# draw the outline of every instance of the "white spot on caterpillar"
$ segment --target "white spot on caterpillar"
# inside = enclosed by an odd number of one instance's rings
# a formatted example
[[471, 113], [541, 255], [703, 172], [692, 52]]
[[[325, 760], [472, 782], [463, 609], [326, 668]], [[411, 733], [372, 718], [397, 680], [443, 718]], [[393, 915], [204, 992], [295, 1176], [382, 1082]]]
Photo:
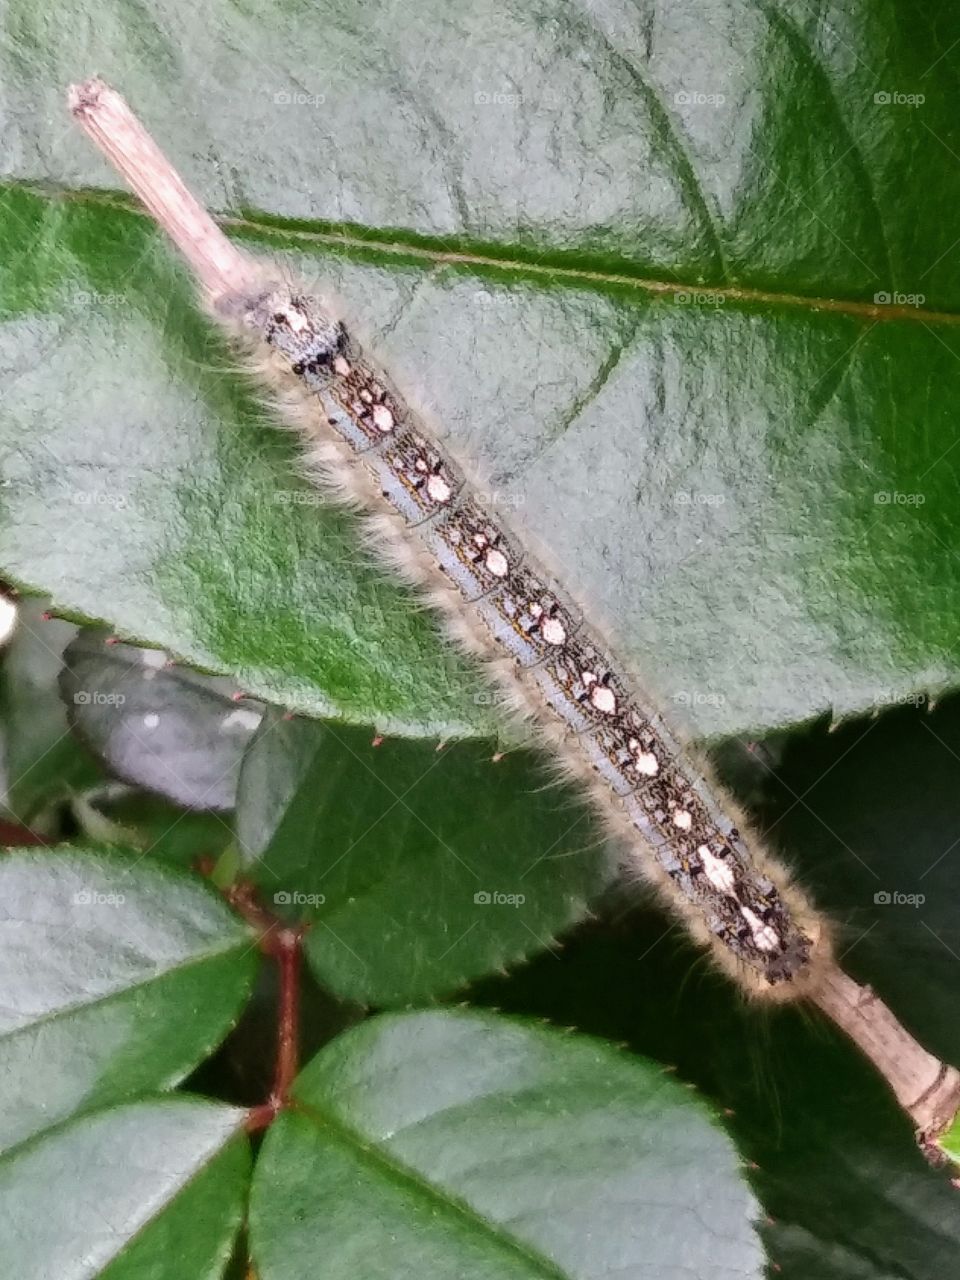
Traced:
[[393, 430], [395, 423], [394, 415], [386, 405], [379, 404], [374, 407], [372, 414], [373, 424], [380, 432], [386, 434]]
[[337, 355], [333, 362], [333, 369], [338, 375], [344, 377], [349, 375], [351, 371], [351, 367], [348, 361], [341, 355]]
[[674, 812], [672, 820], [675, 826], [682, 831], [689, 831], [692, 826], [692, 815], [686, 810], [679, 809]]
[[635, 756], [634, 764], [637, 772], [646, 777], [655, 777], [659, 771], [659, 762], [654, 752], [644, 752], [639, 749], [639, 742], [635, 739], [631, 739], [628, 746]]
[[499, 578], [503, 578], [507, 576], [509, 569], [509, 564], [507, 558], [502, 551], [496, 548], [492, 548], [486, 553], [485, 560], [485, 564], [490, 573]]
[[557, 618], [549, 618], [541, 625], [541, 634], [546, 643], [553, 645], [561, 645], [565, 643], [567, 636], [564, 626]]
[[606, 686], [595, 684], [590, 693], [590, 702], [597, 710], [604, 714], [613, 714], [617, 708], [617, 701], [613, 690]]
[[442, 476], [436, 475], [432, 475], [428, 480], [426, 486], [426, 490], [431, 499], [442, 504], [450, 499], [452, 491], [450, 486]]
[[776, 930], [762, 921], [749, 907], [741, 906], [741, 911], [743, 916], [750, 928], [755, 943], [760, 950], [771, 951], [777, 948], [780, 940]]
[[727, 895], [733, 895], [735, 888], [735, 877], [732, 869], [727, 862], [713, 854], [706, 845], [700, 845], [697, 850], [703, 866], [704, 873], [712, 885], [721, 892]]
[[156, 713], [148, 713], [143, 716], [143, 724], [145, 728], [153, 730], [160, 725], [160, 716]]

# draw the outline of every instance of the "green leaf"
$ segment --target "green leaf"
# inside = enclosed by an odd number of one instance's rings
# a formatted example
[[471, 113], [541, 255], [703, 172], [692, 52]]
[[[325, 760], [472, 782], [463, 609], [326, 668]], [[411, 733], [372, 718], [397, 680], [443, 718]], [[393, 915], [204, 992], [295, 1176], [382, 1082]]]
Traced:
[[702, 1102], [647, 1061], [628, 1058], [604, 1044], [489, 1015], [447, 1011], [381, 1016], [338, 1038], [310, 1063], [294, 1085], [295, 1109], [282, 1115], [268, 1133], [254, 1176], [250, 1216], [252, 1252], [261, 1280], [299, 1280], [315, 1274], [318, 1257], [329, 1279], [436, 1276], [577, 1278], [648, 1274], [674, 1280], [762, 1276], [764, 1261], [752, 1224], [757, 1211], [731, 1144]]
[[213, 1280], [221, 1276], [242, 1217], [249, 1162], [242, 1111], [194, 1098], [181, 1097], [137, 1102], [81, 1117], [0, 1158], [0, 1191], [5, 1209], [0, 1221], [0, 1250], [10, 1274], [24, 1280], [182, 1280]]
[[233, 683], [169, 664], [163, 651], [104, 644], [104, 633], [86, 628], [68, 646], [60, 686], [75, 729], [106, 763], [112, 774], [167, 797], [182, 808], [230, 811], [234, 806], [241, 758], [263, 714], [260, 704], [237, 705]]
[[16, 1144], [70, 1115], [140, 1093], [173, 1086], [210, 1053], [237, 1018], [256, 972], [257, 952], [249, 931], [209, 888], [196, 879], [141, 859], [131, 861], [111, 852], [66, 850], [14, 851], [0, 860], [0, 1071], [4, 1086], [0, 1110], [0, 1148]]
[[[820, 9], [717, 0], [706, 22], [700, 3], [519, 8], [495, 1], [476, 10], [429, 3], [412, 15], [388, 4], [325, 7], [316, 23], [291, 4], [262, 15], [219, 4], [190, 58], [182, 57], [178, 22], [108, 2], [88, 59], [118, 83], [204, 197], [231, 215], [233, 229], [323, 283], [445, 438], [486, 476], [483, 484], [611, 631], [657, 697], [703, 735], [790, 724], [830, 706], [843, 714], [923, 687], [955, 685], [960, 562], [943, 551], [958, 544], [959, 262], [950, 212], [960, 199], [953, 107], [958, 14], [918, 22], [911, 0], [851, 0], [841, 19]], [[15, 371], [4, 414], [2, 564], [16, 578], [194, 663], [233, 674], [249, 691], [309, 712], [424, 734], [483, 732], [469, 667], [452, 664], [405, 592], [379, 583], [362, 565], [350, 521], [314, 507], [292, 472], [291, 444], [270, 438], [191, 309], [183, 279], [139, 218], [85, 188], [118, 183], [82, 137], [68, 134], [61, 93], [77, 65], [49, 36], [61, 27], [47, 10], [19, 14], [8, 69], [11, 122], [2, 226], [5, 360]], [[80, 193], [69, 203], [26, 186], [39, 177]]]
[[581, 801], [551, 781], [529, 753], [515, 752], [494, 763], [494, 744], [459, 743], [438, 751], [434, 744], [393, 740], [374, 746], [369, 732], [268, 716], [243, 765], [236, 818], [238, 846], [251, 874], [279, 913], [313, 922], [304, 947], [317, 978], [340, 996], [366, 1004], [404, 1003], [455, 988], [467, 980], [555, 945], [555, 936], [575, 924], [614, 873], [596, 826]]

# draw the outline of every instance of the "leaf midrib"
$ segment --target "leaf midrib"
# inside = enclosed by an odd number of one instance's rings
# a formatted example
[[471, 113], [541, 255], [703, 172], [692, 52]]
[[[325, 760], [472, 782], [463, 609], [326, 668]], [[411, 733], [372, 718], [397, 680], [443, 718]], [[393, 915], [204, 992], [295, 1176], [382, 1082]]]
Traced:
[[[840, 314], [871, 322], [906, 322], [932, 326], [960, 326], [960, 312], [928, 309], [921, 306], [881, 304], [836, 296], [807, 294], [742, 285], [726, 285], [698, 279], [661, 279], [627, 272], [522, 259], [487, 251], [433, 247], [426, 236], [412, 234], [405, 240], [400, 232], [390, 231], [378, 236], [356, 226], [318, 222], [313, 226], [272, 216], [218, 214], [216, 220], [222, 228], [261, 242], [352, 251], [357, 255], [420, 261], [432, 267], [445, 266], [476, 268], [571, 288], [633, 290], [640, 296], [659, 298], [685, 292], [702, 293], [736, 306], [774, 308]], [[0, 196], [12, 190], [22, 191], [53, 203], [68, 200], [152, 221], [148, 214], [123, 193], [83, 188], [74, 189], [33, 182], [0, 183]], [[693, 310], [713, 309], [713, 302], [693, 306]]]
[[[0, 1047], [18, 1036], [33, 1032], [40, 1027], [91, 1009], [114, 1000], [148, 988], [154, 983], [228, 955], [249, 941], [242, 935], [230, 942], [183, 959], [164, 969], [152, 970], [135, 982], [113, 989], [91, 999], [77, 1000], [51, 1010], [30, 1021], [5, 1031], [0, 1030]], [[250, 949], [248, 944], [241, 957]]]
[[569, 1274], [550, 1259], [479, 1213], [469, 1204], [423, 1177], [418, 1170], [386, 1153], [375, 1139], [366, 1140], [364, 1135], [347, 1124], [339, 1117], [323, 1109], [313, 1102], [308, 1103], [296, 1097], [292, 1101], [292, 1113], [310, 1121], [348, 1149], [354, 1157], [394, 1183], [399, 1183], [412, 1192], [418, 1199], [432, 1203], [449, 1216], [454, 1216], [472, 1229], [496, 1241], [497, 1245], [518, 1256], [547, 1280], [569, 1280]]

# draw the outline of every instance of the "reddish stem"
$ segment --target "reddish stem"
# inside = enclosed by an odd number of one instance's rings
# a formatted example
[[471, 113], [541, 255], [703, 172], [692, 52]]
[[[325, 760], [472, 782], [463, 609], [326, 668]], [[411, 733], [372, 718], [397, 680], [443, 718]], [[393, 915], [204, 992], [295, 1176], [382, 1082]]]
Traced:
[[[302, 924], [288, 925], [258, 901], [256, 888], [248, 882], [238, 881], [224, 890], [224, 895], [237, 912], [257, 929], [259, 946], [262, 952], [276, 963], [278, 976], [278, 1007], [276, 1053], [272, 1086], [267, 1100], [249, 1110], [246, 1123], [247, 1132], [259, 1132], [268, 1127], [287, 1103], [289, 1091], [297, 1072], [299, 1060], [299, 1024], [302, 939], [307, 927]], [[211, 860], [205, 859], [199, 865], [199, 869], [208, 876], [212, 869]]]
[[44, 845], [56, 843], [26, 827], [4, 821], [0, 821], [0, 846], [5, 847]]
[[300, 926], [288, 927], [275, 923], [261, 938], [261, 946], [265, 953], [276, 961], [278, 974], [278, 1010], [276, 1052], [273, 1082], [267, 1101], [250, 1109], [246, 1126], [249, 1133], [258, 1132], [268, 1127], [287, 1103], [289, 1090], [296, 1075], [299, 1061], [299, 1027], [301, 946], [304, 929]]
[[272, 1096], [281, 1104], [286, 1101], [289, 1089], [297, 1073], [299, 1056], [299, 1029], [301, 942], [302, 934], [300, 930], [284, 930], [280, 936], [280, 946], [278, 959], [280, 984], [277, 1051], [273, 1092]]

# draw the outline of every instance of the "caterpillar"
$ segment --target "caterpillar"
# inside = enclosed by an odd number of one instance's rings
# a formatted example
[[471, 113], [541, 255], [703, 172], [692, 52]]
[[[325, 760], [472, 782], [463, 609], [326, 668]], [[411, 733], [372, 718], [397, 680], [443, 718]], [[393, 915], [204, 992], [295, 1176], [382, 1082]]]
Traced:
[[418, 420], [385, 375], [320, 300], [296, 284], [284, 284], [268, 269], [210, 300], [212, 312], [253, 360], [260, 381], [273, 389], [283, 416], [304, 438], [308, 468], [337, 496], [364, 511], [368, 530], [399, 572], [425, 592], [460, 644], [487, 660], [489, 672], [518, 710], [535, 722], [566, 772], [586, 783], [608, 825], [633, 851], [632, 865], [659, 888], [700, 939], [712, 943], [721, 964], [754, 993], [784, 996], [809, 985], [827, 946], [826, 931], [796, 888], [731, 815], [730, 806], [690, 752], [686, 751], [578, 607], [530, 555], [502, 518], [485, 506], [462, 466]]
[[600, 814], [630, 852], [629, 865], [659, 888], [698, 939], [711, 945], [720, 964], [754, 994], [785, 998], [810, 984], [828, 945], [826, 931], [797, 889], [759, 846], [692, 754], [685, 750], [604, 640], [585, 619], [585, 611], [535, 562], [511, 528], [483, 502], [463, 467], [415, 416], [388, 378], [317, 296], [269, 265], [249, 261], [207, 290], [208, 312], [251, 361], [257, 383], [270, 389], [281, 418], [300, 432], [309, 472], [333, 495], [359, 509], [384, 556], [428, 597], [456, 641], [486, 660], [491, 677], [505, 690], [509, 703], [536, 724], [565, 772], [585, 782]]
[[877, 998], [844, 975], [834, 961], [829, 926], [744, 821], [701, 761], [679, 739], [579, 605], [530, 553], [509, 523], [486, 506], [465, 465], [417, 418], [391, 381], [324, 301], [268, 263], [255, 261], [235, 248], [193, 197], [122, 98], [97, 78], [69, 90], [72, 115], [118, 169], [185, 256], [200, 286], [208, 313], [249, 361], [256, 380], [268, 391], [281, 419], [300, 434], [310, 473], [329, 495], [356, 508], [384, 556], [438, 610], [455, 642], [481, 657], [517, 712], [533, 721], [562, 769], [585, 786], [603, 820], [629, 851], [630, 861], [717, 962], [750, 995], [780, 1001], [808, 997], [838, 1022], [878, 1066], [927, 1141], [941, 1131], [960, 1105], [960, 1075], [921, 1048]]

